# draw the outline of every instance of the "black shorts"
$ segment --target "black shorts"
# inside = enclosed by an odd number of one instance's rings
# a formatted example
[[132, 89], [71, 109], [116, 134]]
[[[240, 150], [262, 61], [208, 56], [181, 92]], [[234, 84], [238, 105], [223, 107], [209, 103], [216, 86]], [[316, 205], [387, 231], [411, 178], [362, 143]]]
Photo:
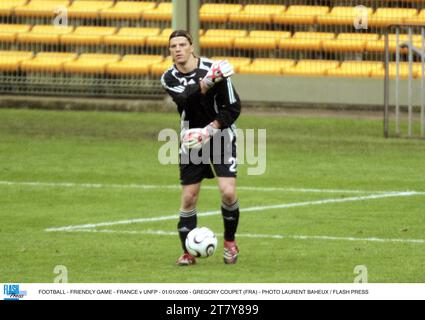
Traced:
[[201, 150], [186, 150], [182, 147], [180, 150], [180, 181], [181, 185], [188, 185], [200, 183], [204, 179], [211, 179], [215, 177], [237, 177], [237, 163], [236, 140], [236, 136], [234, 128], [229, 128], [222, 131], [222, 133], [216, 136], [206, 144], [205, 144]]

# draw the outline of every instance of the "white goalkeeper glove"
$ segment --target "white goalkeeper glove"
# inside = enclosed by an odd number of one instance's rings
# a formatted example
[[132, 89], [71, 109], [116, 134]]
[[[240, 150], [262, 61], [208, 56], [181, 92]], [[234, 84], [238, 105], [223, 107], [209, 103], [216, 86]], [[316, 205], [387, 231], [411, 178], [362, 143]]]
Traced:
[[210, 124], [203, 128], [199, 128], [186, 130], [182, 133], [182, 144], [185, 148], [190, 149], [201, 149], [203, 145], [207, 143], [220, 129], [215, 128], [211, 122]]
[[234, 69], [232, 65], [226, 60], [220, 60], [213, 63], [207, 74], [202, 80], [207, 88], [210, 89], [215, 83], [219, 82], [225, 78], [227, 78], [233, 75], [234, 73]]

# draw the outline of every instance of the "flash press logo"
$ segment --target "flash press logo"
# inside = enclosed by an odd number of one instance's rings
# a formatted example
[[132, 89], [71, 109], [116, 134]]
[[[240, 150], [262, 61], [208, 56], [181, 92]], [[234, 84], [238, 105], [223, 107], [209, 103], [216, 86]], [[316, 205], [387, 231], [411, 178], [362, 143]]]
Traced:
[[25, 291], [21, 291], [20, 289], [20, 285], [18, 284], [5, 284], [4, 287], [4, 300], [18, 300], [24, 298], [27, 294], [27, 292]]

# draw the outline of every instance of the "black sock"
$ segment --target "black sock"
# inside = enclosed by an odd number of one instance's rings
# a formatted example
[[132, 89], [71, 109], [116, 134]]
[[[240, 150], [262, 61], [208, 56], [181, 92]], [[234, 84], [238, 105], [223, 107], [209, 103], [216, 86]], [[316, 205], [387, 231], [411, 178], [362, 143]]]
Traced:
[[234, 241], [235, 239], [235, 233], [236, 233], [239, 221], [239, 201], [237, 200], [234, 204], [230, 205], [228, 205], [224, 203], [222, 203], [222, 212], [224, 224], [224, 239], [227, 241]]
[[185, 243], [187, 236], [191, 230], [195, 229], [197, 225], [197, 211], [198, 210], [194, 209], [193, 210], [188, 212], [180, 211], [180, 219], [178, 225], [178, 230], [182, 246], [184, 252], [188, 252], [186, 248]]

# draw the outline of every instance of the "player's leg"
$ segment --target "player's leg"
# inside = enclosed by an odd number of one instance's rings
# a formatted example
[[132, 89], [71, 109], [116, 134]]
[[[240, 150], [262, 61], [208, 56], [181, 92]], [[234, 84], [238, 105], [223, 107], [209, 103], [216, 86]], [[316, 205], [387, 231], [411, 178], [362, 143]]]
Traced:
[[195, 259], [188, 254], [185, 245], [186, 238], [190, 231], [197, 227], [197, 213], [196, 206], [200, 190], [201, 183], [197, 183], [195, 184], [187, 185], [183, 185], [182, 188], [181, 203], [180, 216], [178, 224], [178, 230], [181, 243], [184, 254], [178, 259], [177, 264], [180, 265], [189, 265], [195, 263]]
[[218, 177], [218, 183], [221, 196], [222, 204], [222, 213], [224, 221], [224, 226], [225, 232], [224, 237], [226, 241], [235, 241], [235, 233], [236, 233], [239, 220], [239, 202], [237, 198], [236, 191], [236, 178], [230, 177]]
[[239, 211], [239, 203], [236, 192], [236, 178], [232, 177], [218, 177], [218, 184], [221, 195], [222, 205], [221, 207], [224, 225], [224, 262], [227, 264], [233, 264], [237, 262], [239, 251], [235, 237], [239, 221], [240, 212]]
[[222, 131], [219, 140], [214, 140], [213, 151], [213, 164], [218, 180], [218, 184], [221, 195], [221, 208], [224, 224], [224, 262], [227, 264], [232, 264], [236, 263], [239, 251], [239, 250], [236, 244], [235, 236], [239, 222], [239, 203], [236, 192], [237, 163], [236, 140], [236, 136], [234, 128], [229, 128]]

